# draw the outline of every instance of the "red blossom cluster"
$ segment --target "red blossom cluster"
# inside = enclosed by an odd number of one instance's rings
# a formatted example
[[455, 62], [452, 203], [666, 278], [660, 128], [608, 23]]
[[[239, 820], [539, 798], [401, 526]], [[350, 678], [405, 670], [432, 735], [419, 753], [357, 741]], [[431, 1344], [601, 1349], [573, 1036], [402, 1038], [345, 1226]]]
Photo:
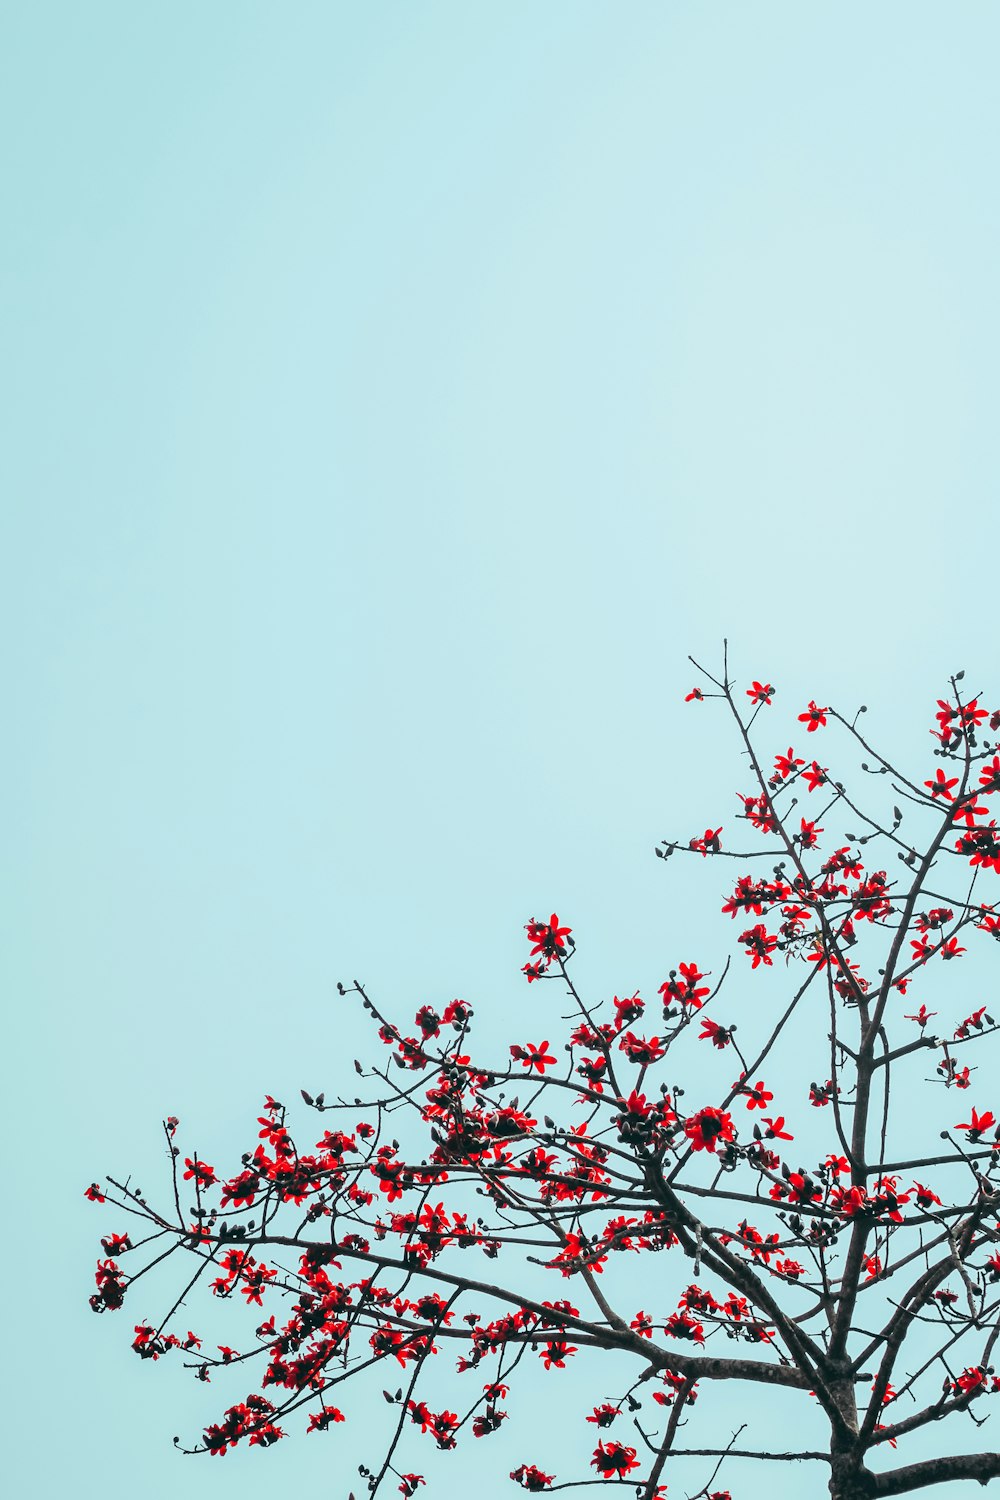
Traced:
[[[577, 981], [573, 932], [556, 917], [527, 923], [526, 981], [558, 981], [559, 1004], [496, 1061], [474, 1053], [472, 1005], [422, 1001], [404, 1028], [384, 1015], [360, 983], [352, 987], [386, 1051], [364, 1068], [366, 1100], [302, 1095], [306, 1108], [333, 1121], [303, 1137], [280, 1102], [268, 1095], [249, 1149], [225, 1171], [175, 1144], [179, 1120], [165, 1121], [174, 1203], [156, 1209], [123, 1180], [89, 1185], [85, 1197], [130, 1215], [143, 1231], [104, 1234], [91, 1307], [117, 1313], [148, 1263], [188, 1257], [195, 1269], [161, 1324], [134, 1324], [132, 1348], [144, 1361], [181, 1349], [198, 1380], [245, 1362], [261, 1387], [205, 1427], [198, 1450], [221, 1456], [241, 1442], [261, 1449], [280, 1441], [301, 1407], [308, 1433], [351, 1427], [345, 1382], [397, 1372], [395, 1433], [381, 1467], [360, 1466], [371, 1496], [386, 1481], [410, 1498], [426, 1478], [392, 1466], [400, 1445], [428, 1443], [441, 1453], [506, 1432], [509, 1382], [526, 1356], [556, 1382], [614, 1349], [635, 1371], [614, 1400], [589, 1392], [581, 1421], [615, 1431], [578, 1464], [592, 1482], [629, 1480], [646, 1500], [663, 1496], [662, 1469], [682, 1423], [718, 1379], [778, 1383], [820, 1407], [830, 1422], [833, 1500], [864, 1492], [867, 1456], [1000, 1390], [990, 1359], [1000, 1306], [1000, 1131], [986, 1073], [959, 1059], [1000, 1030], [980, 997], [956, 1007], [935, 960], [960, 961], [984, 936], [1000, 939], [997, 902], [973, 901], [970, 886], [1000, 873], [1000, 837], [988, 800], [1000, 793], [1000, 748], [984, 738], [1000, 721], [954, 681], [931, 730], [943, 766], [912, 778], [873, 751], [849, 718], [813, 699], [780, 736], [840, 731], [899, 800], [889, 813], [847, 795], [837, 770], [794, 752], [760, 753], [750, 731], [779, 714], [772, 684], [755, 678], [743, 692], [710, 673], [688, 701], [724, 700], [758, 784], [740, 797], [750, 850], [732, 851], [720, 825], [656, 852], [700, 856], [688, 869], [711, 873], [711, 859], [740, 862], [720, 894], [722, 915], [740, 919], [739, 995], [724, 987], [729, 968], [658, 954], [654, 1021], [640, 992], [591, 1000]], [[168, 1326], [200, 1289], [260, 1314], [244, 1355]], [[926, 1086], [931, 1101], [892, 1158], [898, 1092]], [[1000, 1477], [988, 1453], [960, 1468], [922, 1468], [912, 1489], [953, 1477]], [[902, 1386], [899, 1353], [914, 1328], [938, 1347]], [[481, 1372], [468, 1398], [437, 1398], [437, 1371]], [[557, 1474], [522, 1461], [509, 1478], [530, 1493], [553, 1488]], [[983, 1089], [958, 1125], [939, 1087], [966, 1089]], [[484, 1280], [497, 1257], [528, 1259], [532, 1276]], [[733, 1444], [698, 1448], [715, 1463], [699, 1495], [730, 1500], [711, 1485]], [[538, 1298], [534, 1274], [554, 1273], [573, 1298]], [[666, 1257], [656, 1276], [641, 1284], [641, 1267], [652, 1254]], [[923, 1398], [921, 1377], [944, 1370], [936, 1394]], [[888, 1420], [902, 1392], [914, 1400], [909, 1416]], [[935, 1126], [926, 1148], [914, 1139], [925, 1120]], [[781, 1059], [810, 1058], [796, 1076]], [[808, 819], [796, 799], [816, 796]]]

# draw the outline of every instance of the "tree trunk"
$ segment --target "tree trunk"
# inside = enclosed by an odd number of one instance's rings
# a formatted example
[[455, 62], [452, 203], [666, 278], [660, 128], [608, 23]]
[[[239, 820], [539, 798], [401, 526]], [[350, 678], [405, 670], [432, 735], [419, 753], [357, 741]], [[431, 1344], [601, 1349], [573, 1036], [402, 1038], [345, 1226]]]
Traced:
[[859, 1458], [849, 1453], [838, 1453], [834, 1451], [832, 1455], [831, 1477], [829, 1483], [829, 1492], [832, 1500], [871, 1500], [873, 1493], [873, 1476], [864, 1467]]

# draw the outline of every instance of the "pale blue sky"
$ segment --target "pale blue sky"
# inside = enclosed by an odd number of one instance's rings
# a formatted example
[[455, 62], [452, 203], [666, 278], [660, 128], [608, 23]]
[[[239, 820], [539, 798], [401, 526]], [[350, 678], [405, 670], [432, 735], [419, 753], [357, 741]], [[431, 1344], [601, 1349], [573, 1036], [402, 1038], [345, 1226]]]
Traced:
[[[735, 764], [690, 734], [688, 651], [715, 662], [726, 633], [741, 676], [765, 675], [795, 698], [867, 701], [883, 730], [922, 747], [929, 703], [956, 666], [977, 677], [996, 668], [997, 159], [1000, 17], [994, 4], [567, 3], [31, 4], [6, 7], [0, 26], [2, 151], [3, 611], [7, 650], [5, 979], [12, 1019], [13, 1300], [6, 1335], [16, 1354], [16, 1493], [201, 1500], [300, 1485], [332, 1496], [333, 1439], [294, 1437], [269, 1454], [180, 1461], [168, 1438], [199, 1428], [206, 1392], [169, 1365], [137, 1366], [122, 1317], [97, 1323], [85, 1306], [98, 1233], [117, 1227], [80, 1197], [95, 1174], [130, 1169], [163, 1183], [157, 1119], [179, 1113], [205, 1152], [241, 1149], [263, 1093], [337, 1087], [362, 1031], [335, 1025], [334, 981], [357, 974], [401, 1009], [433, 996], [475, 998], [499, 1042], [524, 994], [522, 922], [553, 907], [573, 920], [598, 989], [647, 984], [676, 923], [651, 845], [729, 805]], [[684, 913], [685, 941], [725, 942], [712, 908]], [[812, 1494], [819, 1473], [778, 1475], [774, 1497]], [[492, 1460], [484, 1449], [457, 1457], [452, 1482]], [[520, 1456], [545, 1458], [522, 1408]], [[516, 1491], [480, 1478], [484, 1500]], [[210, 1388], [220, 1406], [246, 1393]]]

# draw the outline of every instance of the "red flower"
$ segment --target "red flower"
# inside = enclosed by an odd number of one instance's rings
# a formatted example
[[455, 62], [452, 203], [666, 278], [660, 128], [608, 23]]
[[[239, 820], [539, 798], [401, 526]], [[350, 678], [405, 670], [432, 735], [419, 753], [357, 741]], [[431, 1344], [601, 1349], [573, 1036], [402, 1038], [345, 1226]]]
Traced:
[[557, 915], [552, 913], [548, 924], [538, 923], [534, 919], [525, 927], [529, 940], [532, 944], [531, 957], [541, 954], [545, 960], [550, 961], [566, 952], [566, 939], [570, 934], [572, 929], [568, 927], [560, 927]]
[[827, 782], [827, 768], [821, 768], [815, 760], [809, 768], [804, 772], [804, 776], [807, 783], [808, 790], [811, 792]]
[[533, 1067], [544, 1076], [545, 1067], [556, 1065], [557, 1059], [547, 1051], [549, 1044], [546, 1039], [539, 1046], [527, 1042], [526, 1050], [516, 1045], [510, 1047], [511, 1056], [529, 1069]]
[[793, 748], [789, 747], [787, 754], [777, 756], [774, 769], [774, 775], [783, 780], [793, 774], [796, 768], [804, 765], [804, 759], [795, 757]]
[[603, 1477], [608, 1477], [616, 1474], [621, 1478], [639, 1466], [635, 1449], [614, 1441], [602, 1442], [595, 1451], [591, 1463]]
[[507, 1414], [491, 1407], [483, 1414], [474, 1418], [472, 1425], [473, 1434], [476, 1438], [480, 1438], [498, 1430], [502, 1422], [507, 1419]]
[[821, 1198], [821, 1192], [809, 1176], [800, 1172], [789, 1172], [785, 1183], [774, 1183], [770, 1189], [769, 1196], [776, 1201], [781, 1201], [786, 1198], [794, 1203], [807, 1204]]
[[687, 994], [684, 998], [684, 1003], [692, 1004], [698, 1009], [701, 998], [709, 993], [709, 988], [705, 986], [697, 989], [698, 982], [705, 977], [694, 963], [681, 963], [678, 967], [687, 987]]
[[831, 1194], [831, 1203], [845, 1218], [852, 1218], [868, 1211], [871, 1207], [871, 1201], [864, 1189], [857, 1186], [849, 1188], [835, 1188]]
[[939, 1013], [932, 1013], [927, 1011], [926, 1005], [922, 1004], [917, 1014], [905, 1015], [904, 1018], [918, 1023], [922, 1029], [926, 1026], [928, 1021]]
[[592, 1092], [603, 1093], [603, 1086], [602, 1077], [607, 1067], [607, 1060], [604, 1056], [595, 1059], [583, 1058], [576, 1070], [577, 1074], [587, 1080]]
[[307, 1432], [326, 1430], [331, 1424], [346, 1421], [343, 1413], [334, 1406], [320, 1411], [311, 1413]]
[[972, 1029], [981, 1030], [985, 1024], [993, 1024], [992, 1018], [987, 1014], [986, 1007], [982, 1006], [971, 1014], [955, 1029], [954, 1036], [956, 1040], [963, 1040], [968, 1038]]
[[927, 939], [924, 935], [917, 939], [909, 940], [913, 951], [913, 962], [920, 963], [926, 962], [930, 952], [930, 947]]
[[818, 836], [825, 830], [816, 827], [815, 822], [800, 818], [801, 831], [797, 840], [803, 848], [812, 848], [816, 847]]
[[457, 998], [447, 1004], [442, 1016], [442, 1024], [450, 1024], [457, 1030], [468, 1021], [472, 1015], [472, 1007], [464, 1000]]
[[441, 1020], [436, 1011], [429, 1005], [425, 1004], [417, 1010], [415, 1017], [415, 1023], [426, 1040], [437, 1036], [440, 1030]]
[[522, 1464], [515, 1470], [510, 1472], [509, 1477], [530, 1492], [539, 1492], [552, 1485], [555, 1476], [544, 1474], [537, 1466]]
[[703, 701], [704, 695], [700, 689], [696, 687], [689, 692], [685, 697], [684, 702], [696, 701]]
[[618, 1407], [610, 1403], [605, 1403], [599, 1407], [595, 1407], [592, 1414], [585, 1419], [589, 1422], [594, 1423], [602, 1428], [610, 1426], [620, 1413]]
[[774, 1098], [773, 1093], [766, 1090], [763, 1080], [759, 1080], [753, 1087], [747, 1086], [740, 1082], [734, 1083], [733, 1087], [747, 1096], [747, 1109], [763, 1108]]
[[636, 992], [633, 996], [620, 998], [614, 995], [613, 1002], [616, 1014], [616, 1022], [619, 1027], [625, 1026], [636, 1020], [643, 1014], [645, 1003]]
[[226, 1207], [227, 1203], [231, 1200], [236, 1208], [244, 1205], [251, 1206], [260, 1187], [260, 1179], [255, 1172], [246, 1170], [237, 1177], [223, 1185], [221, 1197], [222, 1208]]
[[982, 767], [979, 779], [980, 783], [986, 790], [987, 794], [1000, 790], [1000, 755], [994, 755], [993, 759]]
[[943, 769], [939, 768], [933, 781], [925, 781], [924, 786], [930, 789], [932, 798], [942, 797], [949, 801], [954, 800], [951, 789], [957, 785], [959, 780], [957, 776], [953, 778], [947, 778]]
[[761, 915], [764, 910], [764, 904], [768, 898], [768, 888], [766, 883], [755, 885], [750, 875], [739, 878], [733, 895], [726, 900], [721, 909], [724, 914], [728, 913], [733, 919], [739, 911]]
[[702, 1018], [702, 1029], [698, 1039], [710, 1039], [715, 1047], [723, 1050], [732, 1040], [732, 1028], [725, 1028], [709, 1018]]
[[762, 1124], [767, 1127], [766, 1138], [773, 1139], [790, 1140], [794, 1139], [793, 1135], [785, 1131], [785, 1117], [778, 1117], [774, 1119], [762, 1117]]
[[979, 929], [988, 932], [995, 938], [1000, 939], [1000, 916], [995, 915], [993, 905], [982, 908], [982, 921], [976, 924]]
[[106, 1200], [104, 1195], [100, 1190], [96, 1183], [92, 1183], [85, 1191], [85, 1197], [92, 1202], [104, 1203]]
[[695, 1151], [705, 1149], [714, 1153], [719, 1139], [725, 1142], [732, 1141], [734, 1134], [733, 1124], [730, 1114], [710, 1105], [685, 1120], [684, 1130]]
[[777, 938], [768, 934], [763, 924], [757, 924], [752, 928], [739, 935], [739, 941], [745, 945], [747, 954], [752, 958], [752, 968], [755, 969], [762, 963], [770, 967], [772, 963], [771, 953], [777, 945]]
[[952, 1393], [956, 1396], [973, 1396], [979, 1394], [986, 1389], [987, 1383], [986, 1371], [981, 1367], [970, 1367], [965, 1369], [959, 1377], [952, 1383]]
[[623, 1107], [625, 1114], [640, 1119], [645, 1119], [653, 1112], [653, 1108], [647, 1100], [645, 1094], [640, 1094], [634, 1088], [626, 1100], [619, 1100]]
[[[665, 1391], [657, 1391], [653, 1393], [653, 1399], [663, 1406], [672, 1406], [685, 1382], [685, 1377], [674, 1371], [667, 1369], [662, 1372], [661, 1378], [664, 1384], [669, 1388]], [[697, 1388], [692, 1388], [686, 1397], [685, 1404], [694, 1404], [697, 1398]]]
[[989, 810], [985, 804], [980, 804], [973, 801], [965, 801], [954, 806], [951, 811], [952, 822], [958, 823], [963, 818], [968, 828], [974, 827], [977, 818], [985, 817]]
[[399, 1492], [404, 1496], [404, 1500], [407, 1500], [415, 1494], [418, 1486], [426, 1484], [422, 1476], [412, 1473], [408, 1473], [400, 1475], [401, 1482], [398, 1488]]
[[769, 684], [762, 684], [755, 680], [750, 689], [746, 690], [747, 694], [755, 704], [764, 704], [770, 706], [772, 697], [775, 691], [774, 687]]
[[973, 1108], [971, 1112], [971, 1122], [956, 1124], [954, 1128], [968, 1132], [969, 1140], [976, 1143], [982, 1133], [992, 1127], [995, 1123], [994, 1115], [988, 1111], [981, 1115]]
[[929, 1188], [915, 1181], [916, 1198], [918, 1206], [922, 1209], [927, 1210], [933, 1205], [941, 1206], [942, 1200]]
[[96, 1312], [120, 1309], [124, 1300], [126, 1281], [124, 1274], [112, 1259], [106, 1259], [103, 1263], [98, 1261], [95, 1276], [98, 1291], [90, 1300], [90, 1306]]
[[275, 1269], [267, 1268], [263, 1263], [242, 1271], [243, 1283], [240, 1289], [247, 1299], [247, 1305], [254, 1304], [262, 1307], [262, 1292], [267, 1289], [268, 1283], [275, 1278], [277, 1273]]
[[664, 1326], [665, 1331], [668, 1336], [686, 1339], [701, 1344], [705, 1343], [703, 1325], [695, 1320], [686, 1311], [681, 1310], [669, 1317]]
[[778, 826], [776, 814], [768, 798], [764, 793], [759, 796], [747, 796], [737, 793], [744, 805], [744, 817], [751, 821], [754, 827], [761, 831], [769, 833], [776, 832]]
[[214, 1168], [197, 1159], [185, 1158], [185, 1165], [187, 1169], [183, 1174], [184, 1180], [196, 1179], [197, 1187], [208, 1187], [217, 1181]]
[[1000, 841], [997, 836], [998, 830], [992, 820], [988, 827], [970, 829], [956, 842], [955, 847], [959, 853], [969, 856], [970, 865], [993, 869], [1000, 874]]
[[811, 700], [806, 711], [798, 716], [799, 721], [806, 723], [807, 731], [811, 733], [821, 726], [826, 726], [828, 709], [818, 707], [815, 701]]
[[661, 1059], [665, 1054], [665, 1050], [658, 1037], [646, 1038], [637, 1037], [633, 1033], [627, 1032], [618, 1045], [630, 1062], [647, 1066]]
[[716, 1312], [720, 1310], [720, 1305], [709, 1291], [704, 1290], [694, 1284], [688, 1286], [680, 1300], [680, 1307], [701, 1312]]
[[565, 1368], [565, 1359], [571, 1356], [577, 1352], [577, 1348], [568, 1344], [565, 1340], [552, 1340], [541, 1352], [541, 1356], [546, 1369], [550, 1369], [554, 1366], [558, 1368]]
[[438, 1448], [445, 1450], [456, 1447], [456, 1443], [453, 1433], [460, 1423], [456, 1412], [443, 1411], [431, 1416], [430, 1430], [436, 1439]]
[[699, 986], [699, 981], [705, 977], [693, 963], [681, 963], [679, 967], [681, 979], [677, 979], [677, 971], [671, 970], [669, 979], [659, 987], [659, 992], [664, 998], [664, 1012], [675, 999], [683, 1006], [689, 1006], [696, 1010], [701, 1007], [703, 997], [710, 993], [708, 986]]
[[269, 1447], [285, 1436], [284, 1431], [272, 1423], [268, 1421], [266, 1424], [255, 1429], [249, 1437], [249, 1446], [256, 1446]]

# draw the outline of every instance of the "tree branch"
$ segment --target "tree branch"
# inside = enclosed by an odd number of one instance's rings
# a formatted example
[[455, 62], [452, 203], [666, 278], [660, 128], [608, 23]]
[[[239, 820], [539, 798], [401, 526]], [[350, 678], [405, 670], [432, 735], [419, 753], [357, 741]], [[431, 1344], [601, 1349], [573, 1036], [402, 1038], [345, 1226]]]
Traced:
[[964, 1479], [974, 1480], [984, 1486], [1000, 1475], [1000, 1452], [981, 1453], [938, 1458], [915, 1463], [881, 1475], [873, 1476], [873, 1495], [888, 1496], [900, 1494], [951, 1480]]

